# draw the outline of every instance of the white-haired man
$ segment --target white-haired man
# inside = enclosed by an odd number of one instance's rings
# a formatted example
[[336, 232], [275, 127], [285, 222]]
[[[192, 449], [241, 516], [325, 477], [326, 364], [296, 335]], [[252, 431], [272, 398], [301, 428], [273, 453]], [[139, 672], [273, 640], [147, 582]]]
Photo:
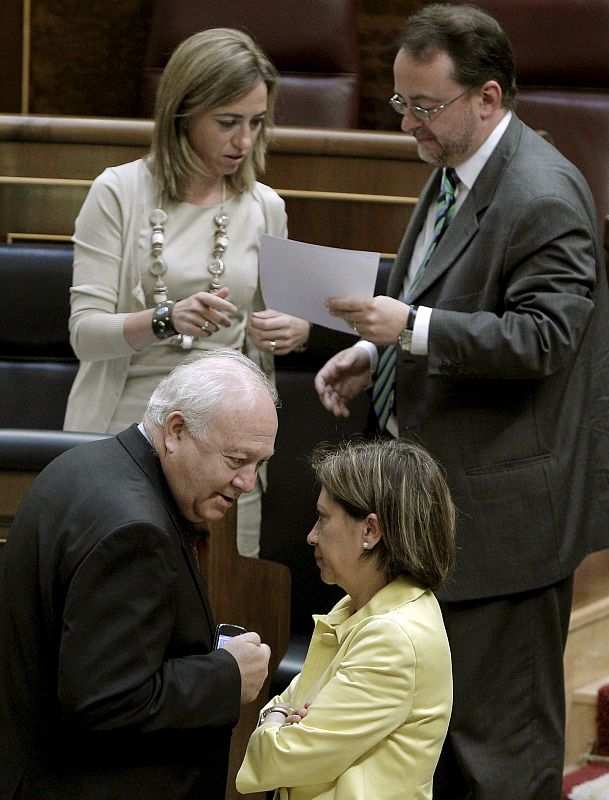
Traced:
[[272, 455], [277, 426], [275, 389], [249, 359], [233, 350], [214, 350], [178, 367], [160, 383], [151, 398], [144, 420], [114, 437], [73, 448], [56, 459], [39, 475], [17, 514], [2, 561], [0, 577], [0, 636], [3, 642], [0, 660], [0, 798], [86, 799], [224, 798], [231, 730], [239, 718], [240, 705], [257, 697], [267, 673], [270, 648], [252, 631], [235, 638], [221, 650], [213, 650], [214, 620], [192, 548], [196, 525], [221, 519], [242, 493], [252, 491], [260, 466]]

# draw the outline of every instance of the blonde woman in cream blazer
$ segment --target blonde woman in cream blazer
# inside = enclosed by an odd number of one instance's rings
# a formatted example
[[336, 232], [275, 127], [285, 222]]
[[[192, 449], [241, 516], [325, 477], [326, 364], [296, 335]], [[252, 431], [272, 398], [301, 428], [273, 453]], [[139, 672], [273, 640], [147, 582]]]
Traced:
[[439, 607], [432, 590], [446, 579], [454, 561], [454, 508], [439, 468], [424, 450], [408, 442], [383, 441], [340, 445], [337, 449], [317, 451], [313, 465], [322, 487], [318, 503], [319, 519], [308, 537], [324, 582], [338, 584], [349, 593], [327, 615], [315, 616], [315, 627], [303, 669], [286, 690], [262, 710], [259, 725], [253, 733], [235, 783], [241, 793], [275, 790], [275, 798], [288, 800], [431, 800], [434, 771], [448, 727], [452, 701], [450, 652]]
[[[287, 222], [284, 203], [274, 190], [255, 179], [264, 170], [267, 139], [276, 93], [277, 72], [261, 49], [242, 31], [222, 28], [198, 32], [180, 44], [166, 66], [159, 86], [151, 152], [146, 158], [105, 170], [94, 182], [77, 219], [74, 236], [74, 273], [71, 294], [70, 342], [81, 363], [68, 400], [64, 429], [115, 434], [141, 419], [151, 393], [162, 378], [192, 353], [228, 346], [245, 353], [273, 379], [274, 355], [283, 355], [308, 343], [309, 322], [265, 308], [259, 281], [259, 240], [263, 233], [287, 237]], [[263, 469], [254, 491], [239, 501], [237, 544], [242, 555], [256, 557], [259, 551], [261, 499], [265, 478]]]

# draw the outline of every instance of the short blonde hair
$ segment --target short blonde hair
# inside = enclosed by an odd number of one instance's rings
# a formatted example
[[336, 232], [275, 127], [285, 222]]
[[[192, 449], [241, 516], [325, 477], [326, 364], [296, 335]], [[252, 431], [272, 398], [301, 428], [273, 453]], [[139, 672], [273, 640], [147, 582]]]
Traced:
[[376, 558], [387, 579], [392, 580], [400, 574], [410, 575], [427, 587], [435, 589], [444, 583], [452, 571], [455, 555], [455, 509], [440, 467], [426, 450], [410, 441], [380, 440], [358, 441], [333, 446], [321, 445], [313, 452], [312, 465], [317, 478], [330, 497], [355, 519], [363, 519], [372, 513], [377, 515], [382, 538], [372, 550], [362, 552], [362, 558]]
[[151, 166], [158, 203], [181, 200], [193, 177], [205, 174], [203, 166], [190, 145], [186, 129], [188, 120], [201, 111], [210, 110], [234, 101], [254, 89], [260, 82], [264, 82], [268, 90], [267, 114], [253, 148], [235, 174], [227, 177], [226, 183], [235, 193], [241, 193], [251, 188], [257, 176], [264, 171], [269, 126], [271, 125], [277, 86], [277, 72], [265, 54], [248, 35], [238, 30], [226, 28], [214, 28], [193, 34], [176, 48], [164, 70], [157, 93], [155, 117], [151, 154]]

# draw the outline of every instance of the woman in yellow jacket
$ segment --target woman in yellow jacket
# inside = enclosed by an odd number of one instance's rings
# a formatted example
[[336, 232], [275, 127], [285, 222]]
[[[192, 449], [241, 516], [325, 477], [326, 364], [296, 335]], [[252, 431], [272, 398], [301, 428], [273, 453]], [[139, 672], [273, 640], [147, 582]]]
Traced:
[[263, 709], [237, 777], [237, 788], [242, 794], [276, 789], [275, 797], [286, 800], [428, 800], [432, 797], [432, 779], [448, 726], [452, 700], [450, 652], [440, 610], [432, 590], [446, 581], [454, 561], [454, 508], [439, 467], [425, 450], [411, 443], [394, 440], [348, 444], [316, 452], [312, 464], [322, 487], [318, 502], [318, 521], [308, 536], [323, 582], [340, 585], [348, 594], [327, 615], [315, 616], [315, 627], [303, 669], [286, 690]]

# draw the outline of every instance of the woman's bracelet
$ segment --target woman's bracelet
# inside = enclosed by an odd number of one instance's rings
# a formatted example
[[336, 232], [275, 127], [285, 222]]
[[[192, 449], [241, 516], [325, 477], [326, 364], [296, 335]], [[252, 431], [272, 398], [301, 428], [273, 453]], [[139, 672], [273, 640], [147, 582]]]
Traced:
[[268, 708], [263, 711], [260, 715], [259, 721], [259, 725], [263, 723], [268, 715], [272, 713], [278, 712], [284, 715], [286, 719], [292, 713], [292, 709], [286, 709], [285, 707], [276, 705]]
[[177, 332], [172, 323], [172, 313], [175, 302], [168, 300], [157, 305], [153, 311], [152, 324], [152, 330], [156, 338], [162, 340], [177, 335]]

